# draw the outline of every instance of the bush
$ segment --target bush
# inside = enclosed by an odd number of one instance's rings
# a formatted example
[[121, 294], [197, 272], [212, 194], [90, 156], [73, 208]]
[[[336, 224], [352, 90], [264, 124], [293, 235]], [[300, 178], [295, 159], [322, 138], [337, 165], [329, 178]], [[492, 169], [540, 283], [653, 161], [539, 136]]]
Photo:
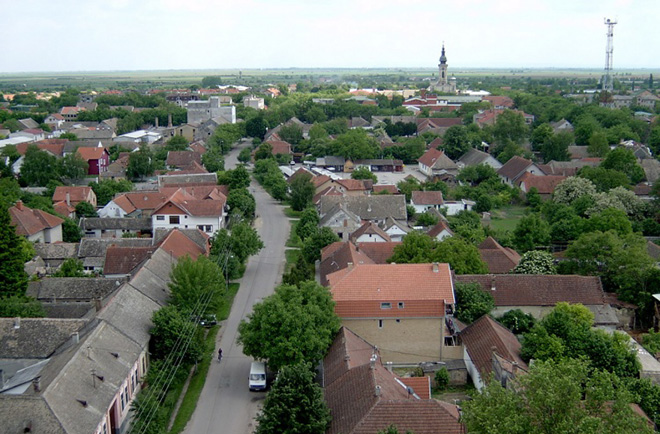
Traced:
[[444, 367], [437, 371], [436, 372], [434, 377], [436, 390], [440, 391], [444, 391], [448, 387], [450, 378], [447, 369]]
[[411, 373], [411, 377], [424, 377], [424, 373], [423, 368], [418, 366], [419, 367], [414, 368]]

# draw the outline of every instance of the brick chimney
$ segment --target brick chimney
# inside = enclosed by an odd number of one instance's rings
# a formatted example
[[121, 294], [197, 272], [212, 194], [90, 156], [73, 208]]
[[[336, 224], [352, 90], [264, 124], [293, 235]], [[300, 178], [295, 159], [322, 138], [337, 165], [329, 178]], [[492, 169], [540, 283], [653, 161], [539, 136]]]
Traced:
[[66, 194], [66, 202], [67, 206], [71, 207], [70, 194], [68, 191]]
[[17, 209], [22, 211], [23, 209], [23, 202], [20, 200], [18, 200], [15, 205], [15, 206]]

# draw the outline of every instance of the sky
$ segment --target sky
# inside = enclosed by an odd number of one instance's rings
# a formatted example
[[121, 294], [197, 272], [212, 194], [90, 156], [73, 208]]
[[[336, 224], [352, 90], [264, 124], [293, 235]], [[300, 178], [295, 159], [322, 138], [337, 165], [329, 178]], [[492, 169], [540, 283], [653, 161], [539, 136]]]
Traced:
[[1, 27], [0, 73], [20, 72], [280, 68], [436, 68], [443, 40], [450, 68], [603, 68], [605, 63], [606, 35], [605, 17], [618, 20], [614, 30], [614, 68], [660, 68], [660, 0], [208, 0], [0, 0]]

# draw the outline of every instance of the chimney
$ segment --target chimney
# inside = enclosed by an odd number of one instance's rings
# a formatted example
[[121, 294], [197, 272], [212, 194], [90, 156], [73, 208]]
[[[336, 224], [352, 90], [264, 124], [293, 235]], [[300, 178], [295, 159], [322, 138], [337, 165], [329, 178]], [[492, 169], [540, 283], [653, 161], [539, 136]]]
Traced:
[[373, 354], [370, 359], [370, 367], [372, 370], [375, 369], [375, 364], [377, 359], [377, 355], [375, 354]]
[[159, 128], [159, 119], [157, 115], [155, 118], [155, 128]]
[[435, 261], [432, 265], [433, 267], [433, 271], [434, 273], [438, 273], [439, 271], [439, 264], [436, 262]]
[[352, 269], [354, 265], [353, 262], [348, 262], [347, 265], [347, 269], [350, 270]]
[[375, 387], [375, 396], [378, 397], [381, 395], [381, 386], [377, 385]]
[[72, 335], [72, 339], [74, 344], [78, 344], [79, 342], [79, 334], [78, 332], [74, 332]]
[[66, 194], [66, 202], [67, 206], [69, 206], [70, 208], [71, 204], [70, 198], [70, 194], [68, 191]]
[[518, 362], [514, 361], [513, 363], [512, 361], [512, 374], [515, 376], [517, 373], [519, 367]]
[[16, 317], [14, 320], [14, 329], [18, 330], [19, 328], [20, 330], [20, 325], [21, 319], [20, 317]]
[[15, 207], [19, 210], [23, 210], [23, 202], [20, 200], [18, 200], [15, 205]]
[[386, 361], [386, 366], [387, 370], [391, 373], [393, 372], [393, 362], [389, 361], [387, 363]]
[[40, 382], [40, 376], [37, 377], [32, 380], [32, 382], [33, 388], [35, 392], [39, 392], [41, 391]]
[[495, 279], [495, 277], [493, 276], [491, 276], [491, 290], [494, 291], [496, 290]]
[[172, 126], [172, 115], [170, 112], [168, 115], [168, 128], [172, 128], [173, 124]]

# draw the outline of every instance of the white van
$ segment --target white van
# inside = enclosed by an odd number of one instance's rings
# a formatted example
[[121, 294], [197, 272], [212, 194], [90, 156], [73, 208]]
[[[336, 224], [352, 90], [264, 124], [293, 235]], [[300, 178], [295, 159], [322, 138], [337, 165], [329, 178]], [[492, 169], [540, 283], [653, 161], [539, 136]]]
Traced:
[[253, 361], [251, 365], [249, 377], [249, 390], [254, 391], [265, 390], [267, 385], [266, 374], [266, 366], [264, 362]]

